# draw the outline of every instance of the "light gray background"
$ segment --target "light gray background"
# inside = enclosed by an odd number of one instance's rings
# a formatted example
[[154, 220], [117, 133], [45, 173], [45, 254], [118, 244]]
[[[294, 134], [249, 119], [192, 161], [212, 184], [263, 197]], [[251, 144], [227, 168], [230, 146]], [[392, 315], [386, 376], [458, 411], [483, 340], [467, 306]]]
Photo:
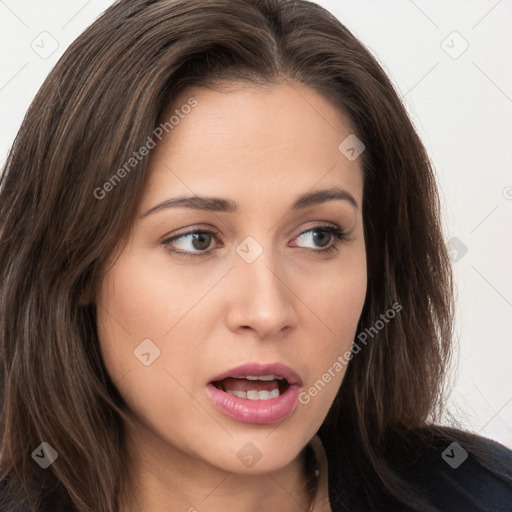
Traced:
[[[458, 365], [452, 376], [454, 385], [448, 408], [455, 418], [468, 428], [512, 447], [512, 273], [510, 269], [512, 258], [511, 220], [512, 216], [512, 68], [512, 1], [380, 0], [318, 0], [320, 4], [337, 16], [374, 54], [393, 80], [430, 154], [436, 170], [442, 198], [446, 239], [453, 251], [458, 298], [456, 324]], [[3, 163], [28, 106], [50, 70], [68, 46], [113, 1], [109, 0], [48, 1], [0, 0], [0, 162]]]

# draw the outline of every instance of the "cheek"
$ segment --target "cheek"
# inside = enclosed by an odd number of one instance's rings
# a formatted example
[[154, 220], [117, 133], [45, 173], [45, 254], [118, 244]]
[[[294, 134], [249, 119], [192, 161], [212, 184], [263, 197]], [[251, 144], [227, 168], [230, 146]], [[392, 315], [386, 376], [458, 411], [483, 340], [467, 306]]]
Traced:
[[[212, 300], [202, 300], [218, 278], [216, 274], [200, 279], [189, 271], [170, 267], [165, 254], [159, 253], [154, 255], [131, 249], [131, 253], [123, 255], [109, 271], [104, 274], [97, 299], [97, 324], [101, 350], [105, 365], [114, 383], [120, 382], [120, 390], [136, 394], [142, 381], [148, 389], [159, 389], [170, 380], [167, 368], [182, 381], [187, 369], [182, 361], [189, 361], [204, 345], [204, 322], [214, 317]], [[130, 389], [129, 382], [136, 382], [135, 377], [141, 380]]]
[[[322, 417], [326, 414], [340, 387], [348, 365], [353, 356], [350, 351], [357, 332], [357, 327], [366, 296], [367, 278], [364, 250], [360, 250], [345, 259], [340, 267], [319, 276], [315, 293], [307, 292], [303, 289], [300, 296], [307, 297], [311, 312], [307, 339], [312, 341], [308, 353], [311, 371], [300, 399], [306, 415], [311, 414], [312, 418]], [[311, 286], [310, 279], [307, 286]]]
[[105, 364], [114, 382], [124, 377], [127, 372], [144, 365], [136, 356], [138, 346], [144, 348], [140, 355], [150, 353], [150, 361], [157, 357], [160, 348], [161, 332], [169, 328], [170, 319], [161, 314], [162, 303], [160, 299], [159, 289], [151, 279], [151, 272], [143, 265], [130, 265], [126, 259], [119, 259], [114, 266], [103, 276], [101, 288], [97, 297], [97, 321], [100, 344]]
[[150, 337], [161, 337], [173, 320], [162, 313], [168, 307], [173, 307], [179, 309], [183, 301], [174, 300], [164, 285], [165, 279], [149, 265], [135, 258], [117, 261], [115, 267], [105, 274], [98, 298], [99, 313], [103, 312], [108, 324], [108, 316], [135, 339]]
[[113, 268], [104, 275], [102, 285], [97, 299], [98, 309], [98, 326], [105, 348], [115, 348], [120, 351], [127, 351], [129, 344], [132, 350], [145, 339], [162, 341], [169, 332], [194, 306], [205, 292], [208, 283], [202, 282], [194, 286], [193, 277], [188, 277], [178, 270], [169, 271], [169, 266], [162, 265], [161, 260], [166, 258], [159, 254], [157, 258], [141, 255], [135, 253], [118, 260]]
[[332, 267], [324, 272], [319, 272], [316, 279], [310, 278], [303, 282], [303, 286], [298, 295], [305, 298], [316, 320], [327, 334], [324, 338], [326, 345], [321, 347], [329, 352], [329, 348], [339, 350], [350, 346], [355, 336], [358, 322], [360, 317], [366, 296], [367, 283], [366, 260], [363, 243], [357, 250], [347, 253], [345, 258], [340, 258], [340, 264]]
[[[112, 269], [104, 275], [100, 291], [97, 297], [97, 324], [101, 351], [106, 368], [115, 386], [134, 415], [145, 423], [148, 418], [153, 418], [156, 410], [160, 423], [170, 425], [190, 418], [190, 397], [179, 383], [186, 380], [174, 369], [174, 361], [191, 360], [183, 351], [192, 349], [184, 343], [171, 344], [172, 338], [182, 335], [186, 339], [182, 324], [187, 322], [179, 322], [190, 308], [189, 303], [194, 300], [194, 291], [180, 286], [180, 276], [174, 276], [174, 286], [182, 291], [176, 301], [175, 294], [170, 294], [167, 281], [150, 262], [128, 257], [118, 260]], [[172, 335], [165, 336], [172, 329]]]

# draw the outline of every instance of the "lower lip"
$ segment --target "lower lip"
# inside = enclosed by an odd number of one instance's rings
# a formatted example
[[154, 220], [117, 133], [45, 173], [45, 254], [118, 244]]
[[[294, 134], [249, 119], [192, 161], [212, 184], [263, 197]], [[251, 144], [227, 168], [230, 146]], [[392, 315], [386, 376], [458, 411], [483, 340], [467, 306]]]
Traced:
[[224, 414], [240, 422], [254, 424], [268, 424], [280, 421], [291, 415], [297, 406], [299, 393], [299, 387], [295, 385], [289, 385], [287, 389], [279, 397], [266, 400], [252, 400], [240, 398], [220, 390], [216, 388], [212, 383], [207, 384], [207, 391], [210, 398], [214, 405]]

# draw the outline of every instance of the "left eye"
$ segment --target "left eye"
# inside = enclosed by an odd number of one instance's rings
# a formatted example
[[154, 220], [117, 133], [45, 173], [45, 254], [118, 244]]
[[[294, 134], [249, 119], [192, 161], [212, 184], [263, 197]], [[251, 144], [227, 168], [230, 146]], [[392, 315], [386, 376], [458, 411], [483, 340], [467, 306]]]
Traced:
[[314, 228], [304, 232], [296, 238], [297, 240], [301, 239], [307, 241], [314, 242], [318, 246], [323, 249], [328, 244], [335, 234], [335, 228], [325, 227], [323, 228]]
[[[209, 254], [213, 250], [208, 250], [218, 233], [207, 230], [195, 230], [167, 239], [162, 242], [169, 252], [183, 256], [200, 256]], [[317, 226], [301, 233], [295, 240], [299, 240], [303, 243], [311, 243], [316, 244], [317, 249], [305, 247], [299, 245], [297, 246], [313, 253], [325, 253], [337, 250], [339, 242], [347, 239], [346, 233], [334, 226], [326, 225], [328, 226]], [[333, 237], [335, 240], [332, 244]]]

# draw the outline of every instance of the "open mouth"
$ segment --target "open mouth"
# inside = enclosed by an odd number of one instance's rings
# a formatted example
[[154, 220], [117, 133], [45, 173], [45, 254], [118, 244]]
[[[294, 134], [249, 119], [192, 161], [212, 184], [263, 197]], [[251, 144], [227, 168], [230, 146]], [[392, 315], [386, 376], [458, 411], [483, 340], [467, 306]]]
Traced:
[[302, 383], [300, 375], [289, 367], [279, 363], [264, 364], [256, 363], [248, 363], [226, 371], [215, 377], [206, 384], [206, 392], [214, 406], [222, 413], [239, 422], [255, 424], [268, 424], [281, 421], [292, 415], [298, 404], [298, 397]]
[[277, 398], [284, 393], [288, 389], [290, 385], [286, 378], [274, 375], [261, 375], [263, 376], [228, 377], [221, 380], [212, 382], [213, 386], [220, 390], [237, 397], [249, 400], [267, 400]]

